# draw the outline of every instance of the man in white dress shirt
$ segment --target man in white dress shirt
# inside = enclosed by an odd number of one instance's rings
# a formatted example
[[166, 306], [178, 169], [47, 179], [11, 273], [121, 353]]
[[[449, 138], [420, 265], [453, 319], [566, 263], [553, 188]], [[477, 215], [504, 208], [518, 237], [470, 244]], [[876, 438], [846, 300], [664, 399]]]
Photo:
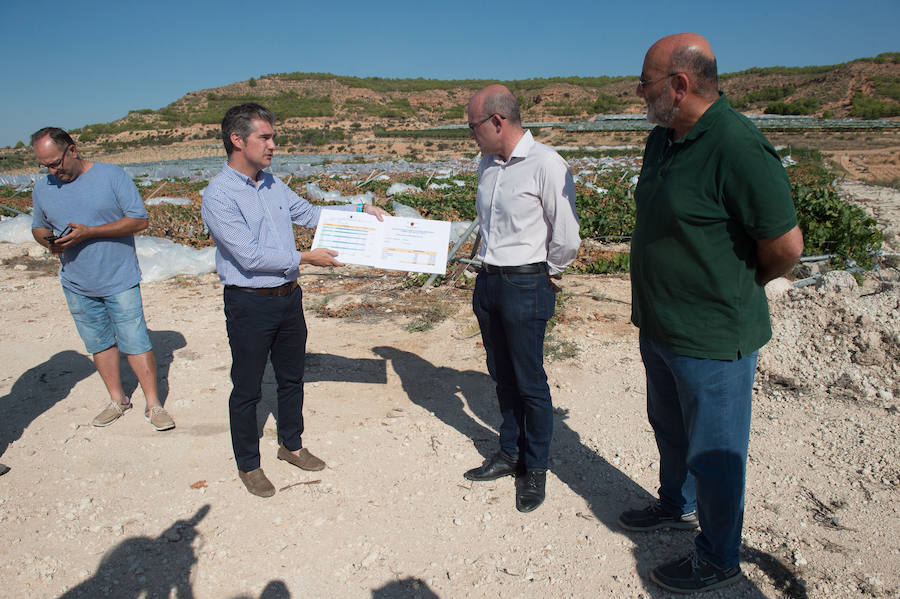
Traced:
[[500, 449], [481, 465], [464, 473], [466, 479], [485, 482], [509, 475], [516, 475], [516, 509], [530, 513], [543, 502], [553, 423], [551, 396], [543, 364], [543, 344], [547, 321], [554, 315], [556, 285], [552, 281], [574, 260], [580, 243], [573, 178], [565, 160], [549, 147], [534, 141], [531, 132], [522, 128], [519, 104], [513, 94], [502, 85], [491, 85], [474, 94], [467, 107], [469, 132], [483, 154], [478, 170], [479, 180], [476, 203], [482, 242], [478, 255], [482, 262], [473, 297], [473, 308], [481, 329], [489, 373], [495, 382], [502, 422], [499, 433]]

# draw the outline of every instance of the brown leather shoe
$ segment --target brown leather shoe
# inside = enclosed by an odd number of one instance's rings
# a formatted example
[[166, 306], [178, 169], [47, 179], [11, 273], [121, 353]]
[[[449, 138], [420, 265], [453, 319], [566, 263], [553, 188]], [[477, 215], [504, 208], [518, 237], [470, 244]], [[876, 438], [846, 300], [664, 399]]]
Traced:
[[292, 453], [280, 444], [277, 454], [278, 459], [286, 461], [299, 468], [309, 471], [316, 471], [323, 470], [326, 466], [325, 462], [312, 454], [305, 448], [301, 448], [298, 456]]
[[249, 472], [238, 471], [240, 479], [250, 493], [262, 497], [271, 497], [276, 493], [275, 488], [266, 476], [261, 468], [258, 468]]

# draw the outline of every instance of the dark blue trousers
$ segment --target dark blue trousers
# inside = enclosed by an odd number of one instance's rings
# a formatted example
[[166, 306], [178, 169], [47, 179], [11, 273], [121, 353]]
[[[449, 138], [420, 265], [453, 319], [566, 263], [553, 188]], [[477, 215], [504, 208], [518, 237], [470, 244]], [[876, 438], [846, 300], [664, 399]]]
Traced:
[[553, 412], [550, 392], [543, 364], [543, 346], [547, 323], [554, 313], [555, 297], [546, 273], [530, 274], [490, 274], [482, 272], [477, 276], [473, 299], [473, 309], [480, 326], [489, 372], [495, 384], [502, 421], [500, 429], [500, 449], [510, 457], [521, 459], [526, 469], [542, 471], [547, 469], [553, 424]]
[[233, 448], [238, 469], [247, 473], [260, 467], [257, 408], [261, 395], [261, 385], [267, 361], [271, 359], [277, 385], [277, 424], [279, 441], [290, 451], [300, 449], [303, 429], [303, 383], [307, 330], [302, 308], [302, 293], [299, 287], [284, 297], [255, 294], [228, 288], [224, 289], [224, 304], [227, 330], [233, 361], [231, 372], [233, 388], [229, 401], [230, 424]]
[[676, 354], [659, 344], [641, 336], [640, 348], [647, 375], [647, 405], [649, 420], [654, 431], [660, 455], [660, 503], [673, 514], [682, 514], [697, 510], [701, 531], [694, 542], [700, 557], [723, 569], [738, 566], [743, 521], [746, 466], [750, 429], [752, 389], [758, 352], [736, 360], [703, 359]]

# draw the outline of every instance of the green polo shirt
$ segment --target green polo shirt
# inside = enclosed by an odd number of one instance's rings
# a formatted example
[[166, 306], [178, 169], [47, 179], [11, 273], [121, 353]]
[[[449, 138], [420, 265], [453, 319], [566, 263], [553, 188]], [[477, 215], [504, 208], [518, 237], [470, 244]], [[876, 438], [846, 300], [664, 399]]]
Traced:
[[641, 174], [635, 191], [636, 221], [631, 250], [632, 322], [640, 328], [640, 334], [663, 345], [676, 353], [694, 357], [732, 360], [745, 356], [762, 347], [772, 336], [765, 290], [755, 281], [756, 259], [756, 240], [775, 237], [791, 230], [797, 223], [789, 181], [775, 149], [746, 117], [732, 109], [723, 94], [702, 116], [686, 136], [672, 142], [669, 129], [657, 126], [648, 137]]

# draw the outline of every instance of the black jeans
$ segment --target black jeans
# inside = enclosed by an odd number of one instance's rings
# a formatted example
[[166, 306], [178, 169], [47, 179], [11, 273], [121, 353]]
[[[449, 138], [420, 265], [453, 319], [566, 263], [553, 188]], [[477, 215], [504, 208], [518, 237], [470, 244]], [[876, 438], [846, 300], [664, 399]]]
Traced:
[[238, 469], [247, 473], [260, 467], [258, 428], [256, 412], [261, 395], [261, 384], [267, 360], [271, 359], [277, 383], [277, 424], [279, 441], [290, 451], [300, 449], [303, 429], [303, 383], [307, 329], [302, 309], [302, 293], [299, 287], [287, 296], [259, 295], [235, 289], [224, 289], [224, 304], [227, 331], [233, 359], [231, 374], [233, 388], [229, 401], [230, 424], [233, 448]]

